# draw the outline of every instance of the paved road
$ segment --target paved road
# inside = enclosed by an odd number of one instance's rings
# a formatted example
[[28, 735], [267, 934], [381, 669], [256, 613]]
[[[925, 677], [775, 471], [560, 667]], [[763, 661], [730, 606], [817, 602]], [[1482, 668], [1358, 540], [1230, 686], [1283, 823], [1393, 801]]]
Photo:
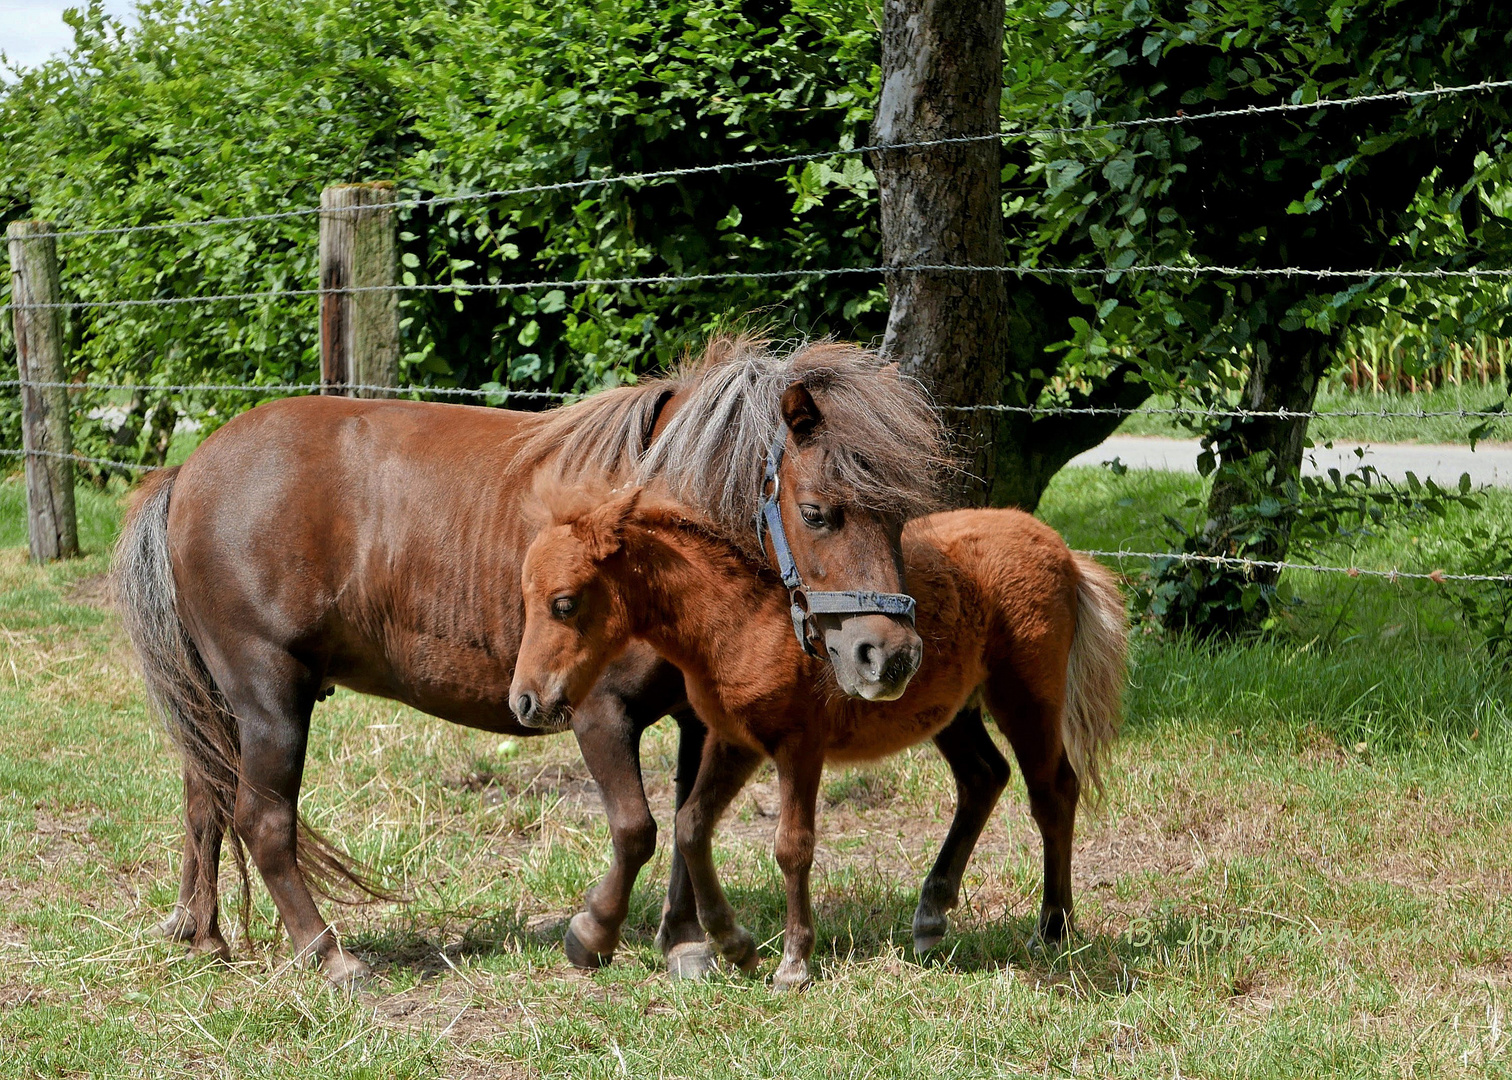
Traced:
[[[1402, 480], [1409, 469], [1421, 479], [1431, 477], [1442, 486], [1457, 485], [1460, 475], [1468, 472], [1473, 484], [1512, 487], [1512, 444], [1482, 444], [1473, 452], [1465, 445], [1405, 444], [1360, 444], [1335, 441], [1331, 450], [1320, 446], [1310, 451], [1303, 468], [1310, 474], [1326, 474], [1330, 467], [1346, 472], [1363, 464], [1374, 465], [1387, 479]], [[1199, 442], [1158, 437], [1113, 436], [1097, 447], [1072, 459], [1072, 465], [1097, 465], [1117, 457], [1126, 467], [1195, 472]], [[1366, 451], [1362, 460], [1353, 453], [1358, 446]]]

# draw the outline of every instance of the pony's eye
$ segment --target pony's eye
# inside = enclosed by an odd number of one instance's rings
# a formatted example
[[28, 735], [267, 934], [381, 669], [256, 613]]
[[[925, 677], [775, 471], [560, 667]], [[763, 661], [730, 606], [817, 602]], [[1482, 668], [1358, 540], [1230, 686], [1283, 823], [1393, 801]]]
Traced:
[[564, 594], [553, 599], [552, 604], [552, 612], [559, 617], [566, 617], [572, 615], [578, 607], [578, 598]]
[[826, 523], [825, 516], [821, 508], [812, 504], [801, 504], [799, 508], [801, 516], [805, 524], [813, 528], [822, 528]]

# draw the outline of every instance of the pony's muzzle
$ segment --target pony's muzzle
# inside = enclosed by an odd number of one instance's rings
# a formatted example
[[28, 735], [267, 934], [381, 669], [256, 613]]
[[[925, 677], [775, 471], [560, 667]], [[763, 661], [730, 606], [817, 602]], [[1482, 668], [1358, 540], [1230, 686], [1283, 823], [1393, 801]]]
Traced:
[[874, 615], [857, 615], [832, 620], [828, 617], [819, 617], [827, 652], [839, 686], [847, 695], [867, 700], [884, 701], [896, 699], [902, 695], [921, 662], [923, 649], [922, 642], [909, 620], [898, 617]]

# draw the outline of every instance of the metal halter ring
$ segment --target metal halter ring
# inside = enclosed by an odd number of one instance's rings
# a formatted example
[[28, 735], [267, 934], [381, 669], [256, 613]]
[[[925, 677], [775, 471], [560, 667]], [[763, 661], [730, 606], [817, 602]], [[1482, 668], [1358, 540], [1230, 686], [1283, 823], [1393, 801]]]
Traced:
[[916, 606], [914, 598], [906, 594], [881, 593], [869, 590], [845, 591], [811, 591], [806, 588], [794, 560], [785, 532], [780, 511], [778, 474], [785, 452], [786, 432], [780, 425], [766, 459], [761, 497], [754, 522], [759, 542], [764, 544], [766, 535], [770, 535], [782, 582], [790, 593], [790, 609], [795, 635], [805, 652], [814, 657], [823, 657], [822, 636], [813, 620], [816, 615], [884, 614], [913, 620]]

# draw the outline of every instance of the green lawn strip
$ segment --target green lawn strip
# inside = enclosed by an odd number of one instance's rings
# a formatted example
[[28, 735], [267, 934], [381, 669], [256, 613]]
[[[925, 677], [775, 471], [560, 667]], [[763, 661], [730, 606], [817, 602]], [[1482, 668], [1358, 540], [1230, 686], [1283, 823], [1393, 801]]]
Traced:
[[[256, 882], [251, 939], [233, 935], [235, 964], [202, 963], [145, 934], [174, 901], [180, 837], [177, 765], [143, 699], [112, 612], [68, 600], [99, 559], [39, 570], [13, 547], [0, 559], [0, 1042], [0, 1076], [942, 1076], [1065, 1075], [1249, 1077], [1508, 1076], [1507, 1013], [1512, 982], [1508, 680], [1472, 656], [1448, 611], [1425, 616], [1435, 594], [1382, 584], [1327, 641], [1305, 621], [1333, 595], [1312, 591], [1295, 627], [1267, 641], [1223, 649], [1137, 636], [1125, 737], [1115, 754], [1106, 806], [1082, 814], [1075, 867], [1081, 937], [1071, 955], [1047, 956], [1030, 945], [1041, 872], [1039, 842], [1017, 777], [982, 840], [943, 954], [921, 965], [910, 951], [911, 910], [954, 803], [948, 772], [928, 745], [866, 770], [835, 770], [825, 779], [815, 880], [820, 981], [798, 998], [779, 998], [743, 977], [692, 986], [667, 982], [653, 940], [665, 878], [675, 731], [654, 728], [645, 739], [645, 772], [663, 831], [660, 851], [641, 876], [620, 955], [596, 976], [571, 971], [559, 951], [561, 924], [607, 864], [608, 838], [598, 800], [570, 738], [503, 740], [342, 691], [316, 710], [303, 802], [313, 821], [409, 895], [408, 903], [323, 908], [380, 974], [352, 998], [327, 990], [315, 973], [291, 968], [269, 898]], [[769, 852], [776, 791], [767, 768], [730, 812], [718, 848], [729, 895], [774, 968], [783, 916], [781, 879]], [[1044, 515], [1080, 546], [1113, 546], [1151, 523], [1153, 500], [1194, 492], [1192, 477], [1064, 473], [1046, 499]], [[1360, 550], [1386, 561], [1436, 534], [1404, 527]], [[225, 920], [234, 926], [234, 873], [225, 862]]]

